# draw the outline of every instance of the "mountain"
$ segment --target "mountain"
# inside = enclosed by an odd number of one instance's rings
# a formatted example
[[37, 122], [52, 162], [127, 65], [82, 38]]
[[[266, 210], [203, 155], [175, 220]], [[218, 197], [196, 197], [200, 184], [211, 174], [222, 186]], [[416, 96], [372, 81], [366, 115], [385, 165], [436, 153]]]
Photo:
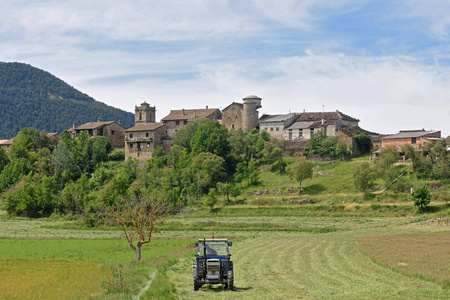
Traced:
[[104, 121], [121, 121], [126, 128], [134, 126], [134, 114], [112, 107], [100, 102], [77, 90], [52, 74], [24, 63], [10, 63], [0, 62], [0, 139], [13, 138], [23, 127], [31, 127], [49, 132], [59, 132], [72, 127], [73, 123], [80, 124], [96, 121], [100, 118]]

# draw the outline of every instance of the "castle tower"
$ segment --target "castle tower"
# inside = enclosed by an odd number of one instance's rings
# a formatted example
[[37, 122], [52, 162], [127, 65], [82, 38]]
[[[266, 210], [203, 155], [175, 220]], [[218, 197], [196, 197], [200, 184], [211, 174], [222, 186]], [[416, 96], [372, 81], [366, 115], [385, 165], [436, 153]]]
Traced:
[[151, 107], [149, 104], [144, 101], [139, 107], [137, 105], [135, 108], [135, 125], [143, 123], [151, 123], [155, 122], [156, 114], [156, 108], [155, 106]]
[[244, 98], [243, 99], [243, 103], [242, 130], [245, 132], [250, 132], [254, 127], [255, 129], [258, 125], [258, 119], [259, 115], [257, 109], [261, 108], [261, 101], [262, 99], [257, 96], [253, 95], [251, 95]]

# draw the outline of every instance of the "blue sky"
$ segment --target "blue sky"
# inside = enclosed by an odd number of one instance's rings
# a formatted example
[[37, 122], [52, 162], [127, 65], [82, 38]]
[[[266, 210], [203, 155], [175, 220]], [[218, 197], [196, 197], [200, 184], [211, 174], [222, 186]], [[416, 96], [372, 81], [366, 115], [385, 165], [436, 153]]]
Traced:
[[162, 1], [68, 0], [62, 1], [16, 0], [3, 3], [0, 13], [0, 61], [17, 61], [27, 63], [50, 72], [99, 101], [132, 112], [135, 106], [144, 101], [156, 106], [158, 120], [168, 114], [170, 109], [214, 107], [221, 108], [252, 93], [263, 98], [261, 113], [282, 113], [308, 111], [340, 111], [360, 119], [361, 128], [382, 133], [394, 133], [404, 129], [442, 130], [444, 137], [450, 134], [450, 1], [442, 0], [367, 1], [337, 0], [275, 1], [265, 0], [243, 1], [198, 0], [182, 1], [168, 0]]

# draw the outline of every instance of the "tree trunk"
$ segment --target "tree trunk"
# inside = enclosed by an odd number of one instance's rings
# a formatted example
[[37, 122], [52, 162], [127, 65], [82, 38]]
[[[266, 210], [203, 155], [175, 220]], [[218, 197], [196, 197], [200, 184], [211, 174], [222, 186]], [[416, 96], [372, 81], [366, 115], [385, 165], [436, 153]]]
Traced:
[[300, 196], [302, 192], [301, 185], [302, 182], [300, 180], [299, 185], [299, 194]]
[[139, 261], [140, 261], [141, 257], [141, 248], [142, 244], [138, 242], [135, 250], [136, 252], [136, 262]]

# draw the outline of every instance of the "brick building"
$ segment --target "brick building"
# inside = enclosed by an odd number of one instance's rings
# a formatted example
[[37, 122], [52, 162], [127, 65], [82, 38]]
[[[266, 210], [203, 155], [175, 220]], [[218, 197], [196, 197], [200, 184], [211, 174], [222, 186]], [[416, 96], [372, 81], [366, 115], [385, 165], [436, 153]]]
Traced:
[[426, 131], [423, 129], [421, 130], [403, 130], [396, 134], [386, 136], [381, 139], [381, 148], [384, 148], [388, 146], [396, 146], [399, 150], [403, 144], [409, 144], [416, 148], [420, 149], [424, 145], [429, 142], [435, 145], [437, 141], [441, 139], [441, 131]]

